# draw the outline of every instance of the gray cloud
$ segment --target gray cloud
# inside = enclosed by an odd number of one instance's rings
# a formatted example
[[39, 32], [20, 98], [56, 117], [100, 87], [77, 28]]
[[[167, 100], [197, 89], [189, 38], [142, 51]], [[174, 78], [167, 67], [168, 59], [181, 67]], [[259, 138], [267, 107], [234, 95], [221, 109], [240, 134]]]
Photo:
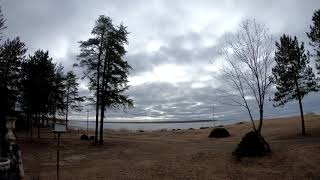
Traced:
[[[297, 35], [300, 41], [308, 42], [305, 32], [309, 30], [312, 15], [315, 9], [320, 7], [320, 1], [315, 0], [307, 1], [292, 0], [270, 1], [254, 0], [238, 1], [234, 0], [214, 2], [210, 0], [196, 1], [168, 1], [145, 1], [141, 0], [135, 1], [124, 0], [116, 1], [84, 1], [70, 0], [66, 1], [36, 0], [21, 1], [15, 0], [2, 0], [2, 7], [7, 20], [7, 26], [6, 37], [20, 36], [22, 40], [26, 42], [30, 53], [40, 48], [49, 50], [55, 61], [64, 65], [66, 71], [71, 69], [79, 52], [78, 41], [88, 39], [95, 20], [101, 14], [105, 14], [114, 19], [115, 24], [124, 23], [130, 32], [129, 38], [128, 53], [125, 57], [134, 69], [130, 77], [143, 76], [140, 78], [149, 78], [143, 75], [149, 74], [167, 64], [171, 64], [182, 68], [182, 75], [188, 76], [187, 80], [179, 82], [170, 82], [153, 80], [133, 85], [127, 93], [135, 102], [135, 108], [124, 111], [108, 111], [109, 118], [125, 118], [142, 119], [146, 118], [183, 120], [210, 119], [212, 111], [212, 105], [215, 104], [215, 111], [218, 118], [226, 120], [247, 119], [247, 112], [238, 107], [232, 107], [219, 103], [225, 99], [219, 97], [218, 86], [223, 86], [223, 81], [218, 78], [217, 71], [208, 70], [222, 59], [218, 52], [222, 45], [221, 41], [236, 30], [240, 21], [246, 18], [256, 18], [259, 22], [264, 23], [277, 38], [284, 33], [292, 35]], [[298, 107], [294, 101], [283, 108], [272, 108], [272, 102], [267, 102], [265, 113], [267, 117], [290, 114], [298, 114]], [[305, 112], [314, 111], [319, 111], [319, 93], [314, 93], [304, 98]], [[81, 93], [86, 95], [90, 92], [85, 88], [85, 81], [82, 81]], [[176, 74], [172, 72], [161, 72], [165, 75], [172, 73], [173, 79]], [[81, 69], [74, 69], [78, 75], [82, 74]]]

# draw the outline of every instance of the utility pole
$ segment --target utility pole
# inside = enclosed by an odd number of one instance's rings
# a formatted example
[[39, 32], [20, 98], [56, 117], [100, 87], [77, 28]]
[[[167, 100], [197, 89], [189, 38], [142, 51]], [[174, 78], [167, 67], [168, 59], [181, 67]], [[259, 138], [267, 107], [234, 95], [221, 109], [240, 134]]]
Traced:
[[215, 124], [214, 113], [214, 105], [213, 103], [212, 112], [213, 118], [212, 116], [213, 120], [212, 118], [214, 125], [215, 128]]
[[87, 137], [88, 135], [88, 130], [89, 116], [89, 110], [87, 110]]

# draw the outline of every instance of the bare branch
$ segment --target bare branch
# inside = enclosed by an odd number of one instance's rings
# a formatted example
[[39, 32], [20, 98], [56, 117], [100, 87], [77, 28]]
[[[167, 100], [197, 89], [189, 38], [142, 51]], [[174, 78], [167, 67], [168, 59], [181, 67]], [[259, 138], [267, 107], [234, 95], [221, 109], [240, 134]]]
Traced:
[[225, 55], [226, 63], [222, 71], [226, 79], [226, 81], [229, 87], [237, 92], [242, 102], [238, 99], [234, 99], [235, 96], [227, 96], [230, 98], [231, 104], [242, 106], [247, 110], [254, 126], [253, 119], [251, 115], [251, 109], [249, 106], [246, 98], [248, 95], [254, 97], [255, 101], [260, 113], [260, 122], [258, 131], [260, 131], [262, 127], [264, 99], [271, 86], [270, 78], [271, 72], [271, 67], [273, 63], [273, 59], [272, 55], [274, 46], [272, 35], [269, 35], [268, 29], [263, 25], [258, 23], [254, 20], [244, 20], [233, 40], [227, 40], [227, 46], [222, 50], [224, 57]]

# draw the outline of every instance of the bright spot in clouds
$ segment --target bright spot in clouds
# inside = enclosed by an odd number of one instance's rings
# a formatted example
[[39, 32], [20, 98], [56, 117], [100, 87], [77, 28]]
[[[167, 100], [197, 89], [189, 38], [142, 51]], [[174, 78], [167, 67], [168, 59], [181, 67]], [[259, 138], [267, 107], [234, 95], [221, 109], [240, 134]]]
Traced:
[[152, 41], [147, 42], [146, 49], [148, 52], [153, 52], [158, 51], [163, 44], [162, 42], [154, 40], [150, 40]]
[[164, 82], [174, 84], [182, 82], [186, 82], [191, 80], [191, 78], [188, 74], [188, 68], [184, 66], [180, 66], [172, 64], [164, 64], [153, 68], [152, 71], [145, 72], [139, 75], [131, 77], [129, 77], [129, 81], [130, 85], [135, 86], [140, 85], [145, 83], [160, 82]]

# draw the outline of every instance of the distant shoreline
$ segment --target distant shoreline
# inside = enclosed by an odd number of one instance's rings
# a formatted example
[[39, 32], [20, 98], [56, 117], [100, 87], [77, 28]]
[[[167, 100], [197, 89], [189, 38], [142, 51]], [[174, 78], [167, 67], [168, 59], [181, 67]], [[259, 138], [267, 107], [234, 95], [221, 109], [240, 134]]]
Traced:
[[[104, 123], [108, 123], [125, 124], [140, 124], [153, 123], [151, 124], [157, 123], [155, 124], [160, 123], [191, 123], [208, 122], [212, 122], [221, 121], [219, 120], [192, 120], [188, 121], [104, 121]], [[88, 121], [82, 120], [71, 120], [69, 121], [84, 122], [86, 123]], [[96, 121], [89, 121], [89, 123], [94, 122]]]

